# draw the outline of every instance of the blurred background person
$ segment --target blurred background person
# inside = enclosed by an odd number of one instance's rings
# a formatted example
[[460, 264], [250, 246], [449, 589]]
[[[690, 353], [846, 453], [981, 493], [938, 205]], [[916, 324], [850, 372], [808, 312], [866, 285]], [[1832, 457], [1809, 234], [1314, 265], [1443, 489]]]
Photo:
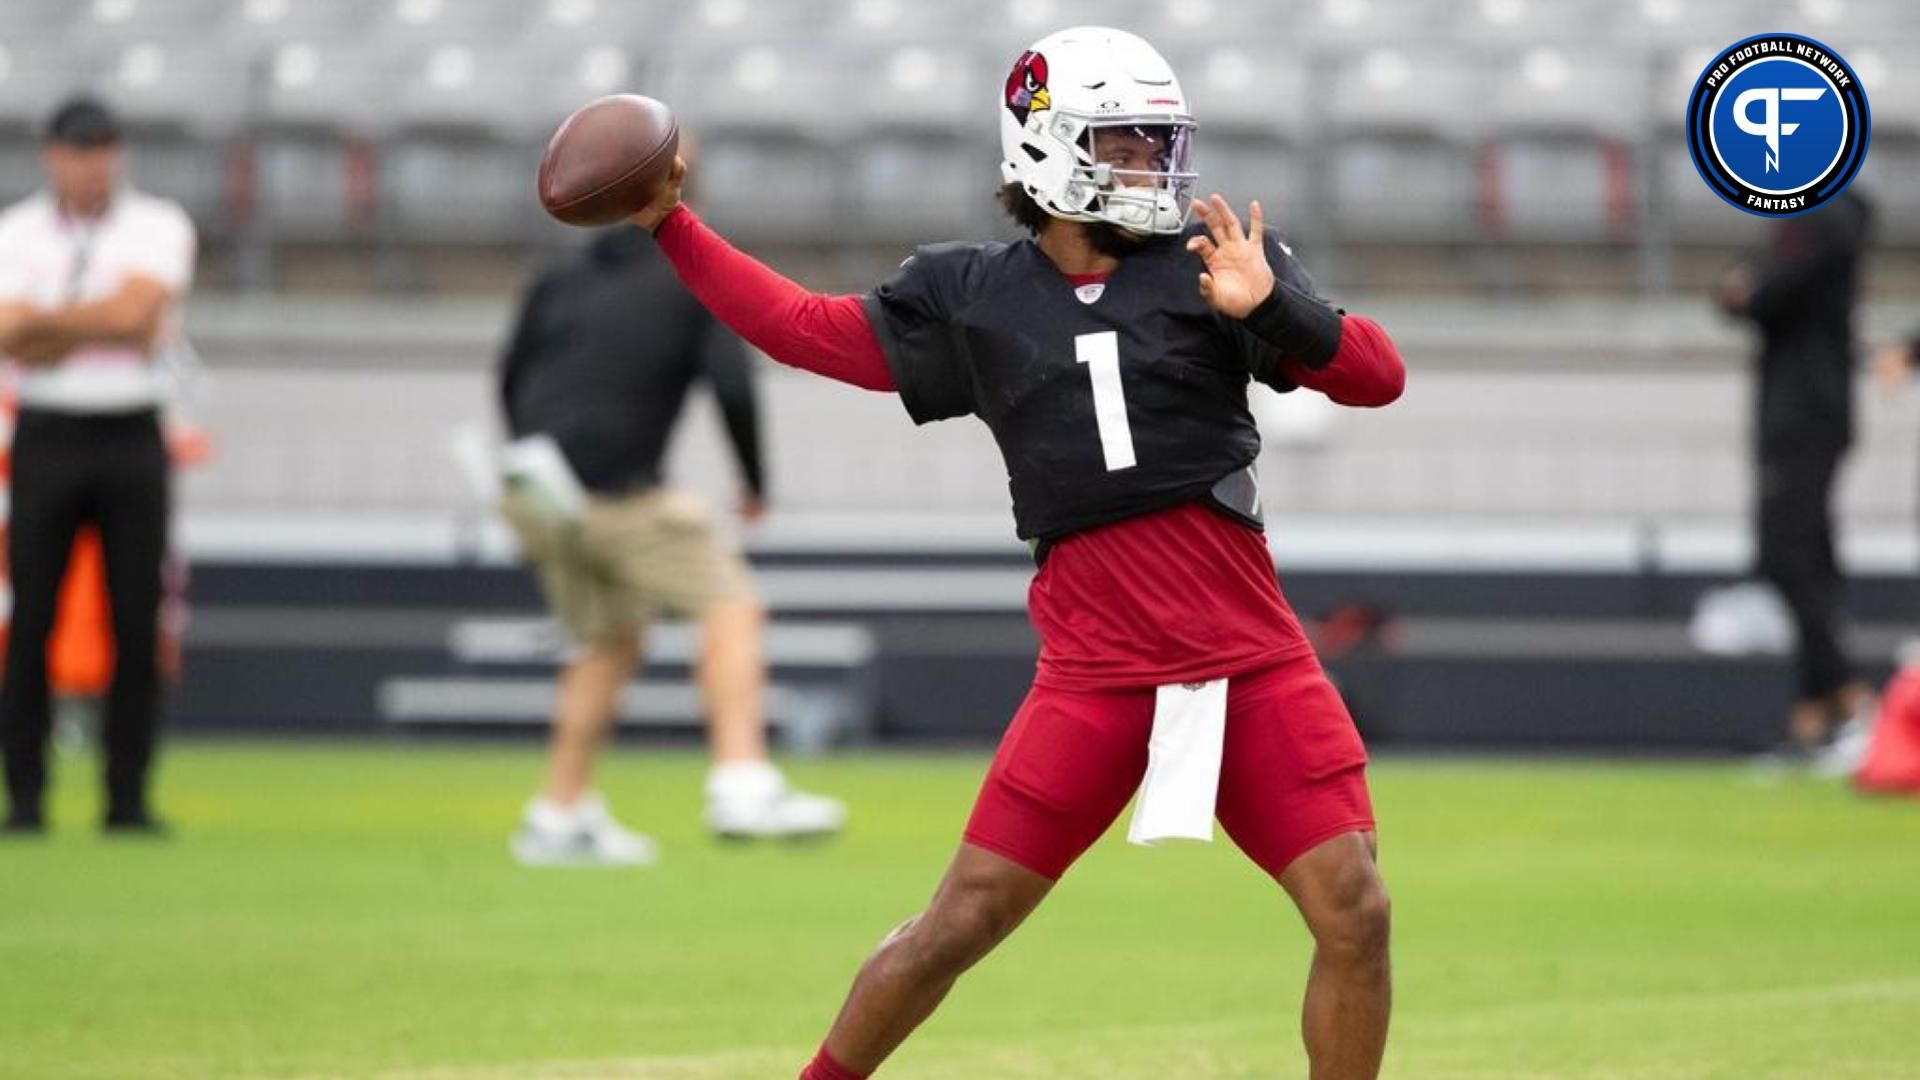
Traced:
[[121, 126], [104, 103], [83, 96], [60, 104], [46, 125], [41, 155], [50, 188], [11, 206], [0, 218], [0, 350], [20, 364], [18, 421], [14, 436], [8, 557], [14, 604], [0, 704], [9, 804], [8, 829], [42, 830], [51, 711], [46, 650], [63, 576], [82, 525], [98, 528], [116, 649], [104, 716], [106, 829], [156, 832], [146, 793], [158, 722], [158, 627], [169, 512], [168, 463], [159, 417], [165, 387], [154, 357], [178, 331], [176, 309], [191, 284], [196, 248], [195, 230], [181, 207], [122, 184]]
[[700, 621], [700, 660], [695, 674], [704, 701], [712, 762], [706, 785], [706, 822], [723, 837], [783, 837], [834, 833], [844, 821], [845, 807], [834, 799], [794, 791], [769, 759], [763, 710], [766, 677], [760, 644], [764, 614], [740, 555], [723, 544], [703, 497], [663, 487], [662, 456], [691, 384], [703, 377], [715, 391], [743, 480], [742, 517], [751, 523], [764, 512], [765, 483], [754, 386], [744, 346], [683, 289], [650, 235], [624, 225], [601, 236], [532, 284], [500, 371], [500, 392], [508, 429], [521, 448], [548, 439], [587, 498], [576, 511], [557, 511], [526, 478], [509, 477], [504, 509], [550, 603], [578, 649], [561, 675], [553, 708], [549, 768], [544, 789], [527, 807], [513, 850], [527, 864], [650, 863], [657, 856], [654, 842], [619, 825], [590, 783], [594, 758], [614, 729], [621, 692], [636, 669], [646, 627], [659, 616], [694, 617]]
[[[1835, 553], [1833, 499], [1836, 478], [1854, 438], [1854, 311], [1860, 288], [1860, 264], [1868, 242], [1872, 208], [1858, 191], [1850, 191], [1823, 208], [1772, 224], [1764, 250], [1751, 263], [1729, 272], [1717, 297], [1727, 315], [1752, 322], [1757, 331], [1755, 439], [1758, 575], [1777, 589], [1791, 610], [1796, 633], [1797, 692], [1788, 717], [1788, 748], [1798, 754], [1832, 746], [1842, 754], [1862, 743], [1858, 729], [1870, 716], [1873, 694], [1846, 656], [1841, 628], [1845, 581]], [[1836, 735], [1850, 723], [1846, 747], [1836, 746]]]

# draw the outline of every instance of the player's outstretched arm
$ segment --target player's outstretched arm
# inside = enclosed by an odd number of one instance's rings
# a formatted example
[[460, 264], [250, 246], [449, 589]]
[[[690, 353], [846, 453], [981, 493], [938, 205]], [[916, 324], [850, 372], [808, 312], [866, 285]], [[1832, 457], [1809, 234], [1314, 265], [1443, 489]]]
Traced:
[[718, 319], [776, 361], [870, 390], [892, 391], [896, 384], [858, 296], [832, 296], [811, 292], [724, 241], [679, 200], [680, 187], [687, 168], [679, 159], [656, 201], [631, 219], [633, 224], [651, 230], [683, 283]]
[[1194, 206], [1209, 232], [1190, 238], [1187, 248], [1202, 258], [1205, 266], [1198, 283], [1202, 295], [1217, 312], [1236, 320], [1278, 354], [1278, 372], [1287, 382], [1319, 391], [1341, 405], [1378, 408], [1397, 400], [1404, 388], [1405, 368], [1393, 341], [1374, 319], [1338, 312], [1307, 291], [1277, 277], [1270, 261], [1261, 206], [1253, 201], [1246, 228], [1223, 198], [1216, 194]]

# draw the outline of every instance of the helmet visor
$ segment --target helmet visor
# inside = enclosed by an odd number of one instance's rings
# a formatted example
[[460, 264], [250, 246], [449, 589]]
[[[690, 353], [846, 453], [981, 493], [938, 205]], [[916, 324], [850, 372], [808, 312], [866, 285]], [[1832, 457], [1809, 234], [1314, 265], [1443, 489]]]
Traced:
[[1151, 186], [1170, 174], [1178, 176], [1192, 174], [1193, 125], [1189, 122], [1140, 123], [1122, 121], [1107, 123], [1096, 123], [1089, 126], [1091, 156], [1096, 166], [1104, 165], [1111, 169], [1116, 183], [1123, 186]]
[[1098, 217], [1138, 231], [1162, 233], [1179, 232], [1189, 212], [1198, 176], [1193, 170], [1193, 122], [1158, 118], [1150, 121], [1119, 119], [1089, 124], [1084, 147], [1092, 161], [1083, 174], [1091, 180], [1091, 195], [1099, 207]]

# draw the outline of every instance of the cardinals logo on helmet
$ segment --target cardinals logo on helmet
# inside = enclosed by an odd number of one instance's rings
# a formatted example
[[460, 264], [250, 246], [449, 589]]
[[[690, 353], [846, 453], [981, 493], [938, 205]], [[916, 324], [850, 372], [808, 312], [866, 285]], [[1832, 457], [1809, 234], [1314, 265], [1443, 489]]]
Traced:
[[1007, 80], [1005, 90], [1006, 105], [1020, 123], [1024, 124], [1031, 112], [1049, 109], [1052, 101], [1047, 87], [1048, 65], [1045, 56], [1030, 49], [1019, 58]]

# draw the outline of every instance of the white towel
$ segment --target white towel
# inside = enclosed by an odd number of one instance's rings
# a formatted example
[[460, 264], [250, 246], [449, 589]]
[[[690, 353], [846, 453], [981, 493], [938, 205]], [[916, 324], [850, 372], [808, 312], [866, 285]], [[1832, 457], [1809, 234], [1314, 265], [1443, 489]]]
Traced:
[[1156, 705], [1149, 746], [1149, 761], [1127, 837], [1134, 844], [1149, 845], [1168, 839], [1212, 840], [1216, 798], [1223, 752], [1228, 680], [1223, 678], [1206, 682], [1167, 685], [1156, 688]]
[[555, 440], [545, 433], [538, 433], [510, 442], [501, 455], [502, 471], [507, 485], [526, 492], [536, 512], [554, 524], [571, 524], [584, 516], [587, 504], [586, 492], [569, 465]]

